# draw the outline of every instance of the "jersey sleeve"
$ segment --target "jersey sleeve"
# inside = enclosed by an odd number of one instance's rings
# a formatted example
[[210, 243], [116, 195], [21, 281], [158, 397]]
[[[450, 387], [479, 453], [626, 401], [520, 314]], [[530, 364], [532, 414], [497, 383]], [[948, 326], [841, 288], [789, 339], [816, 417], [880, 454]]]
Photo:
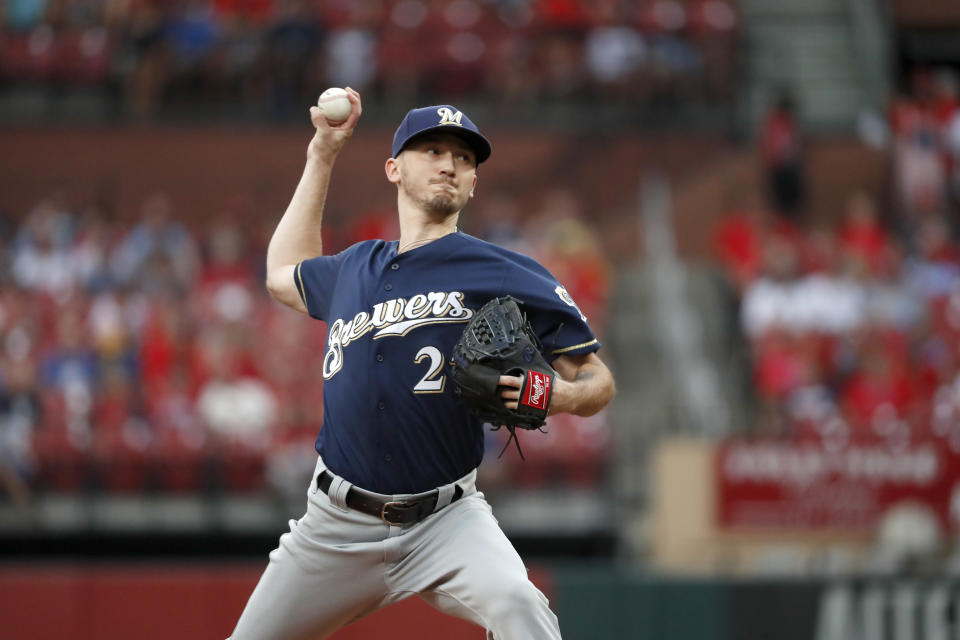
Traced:
[[297, 290], [311, 317], [321, 320], [327, 319], [331, 301], [344, 258], [344, 252], [331, 256], [322, 256], [305, 260], [296, 265], [294, 277]]
[[597, 351], [602, 346], [589, 326], [588, 321], [567, 291], [545, 268], [535, 263], [517, 268], [526, 277], [518, 277], [518, 273], [507, 273], [505, 293], [516, 297], [523, 302], [522, 306], [542, 343], [545, 356], [549, 362], [562, 355], [581, 355]]

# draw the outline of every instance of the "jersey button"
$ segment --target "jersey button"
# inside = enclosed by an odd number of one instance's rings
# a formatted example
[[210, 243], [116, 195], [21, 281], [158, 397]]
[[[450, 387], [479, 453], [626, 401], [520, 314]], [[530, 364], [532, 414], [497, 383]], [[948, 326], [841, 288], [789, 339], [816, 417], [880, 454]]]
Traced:
[[380, 401], [377, 406], [378, 406], [378, 409], [382, 411], [384, 410], [386, 406], [385, 402], [381, 401]]
[[392, 457], [388, 452], [387, 454], [385, 454], [384, 459], [386, 462], [390, 462], [392, 461]]
[[393, 263], [391, 266], [391, 270], [397, 270], [399, 269], [399, 265], [397, 263]]
[[386, 291], [390, 291], [393, 288], [391, 284], [386, 284], [384, 288], [385, 288]]
[[376, 360], [377, 362], [381, 362], [384, 360], [384, 356], [381, 354], [377, 354], [376, 356]]

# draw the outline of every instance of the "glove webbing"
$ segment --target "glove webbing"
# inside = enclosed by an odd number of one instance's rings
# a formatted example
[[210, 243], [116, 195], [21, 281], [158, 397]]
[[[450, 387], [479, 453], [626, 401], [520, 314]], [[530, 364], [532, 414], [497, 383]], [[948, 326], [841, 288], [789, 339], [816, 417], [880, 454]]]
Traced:
[[[515, 443], [521, 459], [525, 461], [525, 458], [520, 445], [518, 436], [516, 434], [516, 427], [504, 425], [491, 426], [491, 431], [496, 431], [503, 427], [504, 427], [511, 433], [505, 445], [498, 456], [499, 460], [510, 445], [511, 441]], [[546, 433], [542, 428], [536, 430]]]
[[[497, 432], [502, 426], [506, 426], [510, 433], [508, 440], [498, 456], [500, 460], [512, 441], [516, 444], [516, 447], [521, 458], [525, 462], [525, 457], [522, 451], [516, 431], [516, 427], [503, 425], [498, 425], [490, 429]], [[542, 350], [542, 344], [537, 335], [531, 331], [529, 335], [536, 346], [537, 350]], [[554, 333], [554, 336], [562, 330], [564, 323], [561, 322]], [[523, 314], [523, 321], [526, 322], [526, 314]], [[546, 433], [541, 427], [536, 430]]]
[[496, 431], [503, 427], [504, 427], [511, 433], [505, 445], [498, 456], [499, 460], [507, 449], [512, 441], [516, 443], [516, 447], [520, 455], [521, 459], [525, 461], [524, 455], [520, 446], [519, 440], [516, 434], [516, 428], [512, 426], [499, 425], [491, 427], [491, 431]]

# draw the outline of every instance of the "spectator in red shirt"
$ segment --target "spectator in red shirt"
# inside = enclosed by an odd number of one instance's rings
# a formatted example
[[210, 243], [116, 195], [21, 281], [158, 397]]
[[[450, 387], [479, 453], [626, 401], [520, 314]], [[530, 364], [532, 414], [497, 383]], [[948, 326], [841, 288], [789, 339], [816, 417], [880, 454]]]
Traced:
[[715, 228], [712, 241], [717, 257], [725, 268], [737, 291], [741, 294], [751, 282], [759, 276], [763, 265], [763, 239], [765, 223], [765, 211], [757, 194], [752, 194], [745, 197], [736, 198], [733, 208], [726, 213]]
[[889, 243], [888, 235], [880, 224], [874, 203], [866, 193], [860, 191], [855, 193], [849, 198], [842, 226], [839, 233], [840, 246], [847, 257], [858, 261], [871, 272], [877, 272], [886, 254]]
[[778, 100], [775, 106], [768, 114], [763, 123], [760, 144], [771, 202], [777, 212], [795, 221], [800, 217], [805, 201], [805, 189], [803, 175], [802, 143], [798, 124], [795, 115], [795, 105], [792, 96], [784, 92]]
[[882, 340], [871, 340], [864, 343], [862, 357], [859, 367], [842, 391], [841, 396], [843, 408], [852, 426], [862, 429], [870, 428], [876, 420], [887, 418], [906, 418], [910, 414], [914, 398], [914, 393], [909, 379], [903, 367], [898, 365], [891, 350]]

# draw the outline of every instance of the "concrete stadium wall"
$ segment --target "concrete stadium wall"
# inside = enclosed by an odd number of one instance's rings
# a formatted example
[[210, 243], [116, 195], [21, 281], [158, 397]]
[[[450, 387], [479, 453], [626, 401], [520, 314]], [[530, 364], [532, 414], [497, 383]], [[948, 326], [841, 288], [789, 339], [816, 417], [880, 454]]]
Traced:
[[[0, 130], [0, 210], [19, 217], [44, 196], [58, 189], [80, 203], [96, 197], [107, 204], [121, 221], [135, 221], [144, 198], [157, 191], [168, 192], [178, 215], [194, 222], [218, 214], [233, 198], [244, 197], [262, 217], [264, 234], [268, 234], [286, 206], [300, 176], [311, 131], [305, 129], [138, 127], [96, 129], [32, 128]], [[654, 170], [668, 177], [673, 187], [678, 252], [687, 259], [709, 256], [711, 227], [738, 195], [763, 189], [760, 161], [752, 149], [735, 146], [719, 136], [631, 133], [620, 136], [583, 136], [544, 130], [533, 131], [492, 128], [489, 134], [495, 152], [490, 162], [479, 169], [478, 207], [495, 191], [506, 191], [531, 210], [549, 186], [572, 190], [613, 257], [634, 257], [640, 247], [637, 204], [640, 179], [645, 171]], [[812, 140], [808, 149], [811, 220], [827, 222], [840, 216], [853, 183], [882, 200], [887, 192], [888, 161], [884, 152], [871, 150], [851, 138]], [[360, 127], [339, 158], [327, 202], [326, 219], [336, 222], [366, 211], [395, 210], [395, 188], [384, 179], [382, 166], [389, 153], [393, 130]]]
[[[4, 153], [0, 155], [0, 210], [20, 217], [43, 197], [58, 189], [74, 202], [102, 200], [121, 222], [136, 220], [145, 197], [160, 190], [170, 195], [176, 215], [195, 222], [219, 213], [232, 198], [245, 197], [262, 217], [267, 234], [286, 207], [302, 171], [306, 147], [311, 134], [308, 128], [280, 129], [234, 128], [228, 129], [149, 128], [65, 129], [35, 127], [0, 131]], [[580, 136], [543, 130], [533, 131], [493, 128], [489, 133], [495, 151], [490, 162], [480, 167], [477, 204], [469, 206], [465, 215], [499, 190], [509, 194], [530, 210], [542, 204], [542, 195], [550, 188], [572, 190], [585, 214], [608, 241], [629, 253], [636, 244], [637, 192], [641, 172], [653, 167], [679, 183], [727, 152], [729, 144], [721, 138], [675, 135]], [[367, 211], [395, 210], [396, 190], [384, 178], [383, 167], [394, 131], [360, 126], [338, 160], [327, 203], [326, 217], [329, 221], [345, 220]]]

